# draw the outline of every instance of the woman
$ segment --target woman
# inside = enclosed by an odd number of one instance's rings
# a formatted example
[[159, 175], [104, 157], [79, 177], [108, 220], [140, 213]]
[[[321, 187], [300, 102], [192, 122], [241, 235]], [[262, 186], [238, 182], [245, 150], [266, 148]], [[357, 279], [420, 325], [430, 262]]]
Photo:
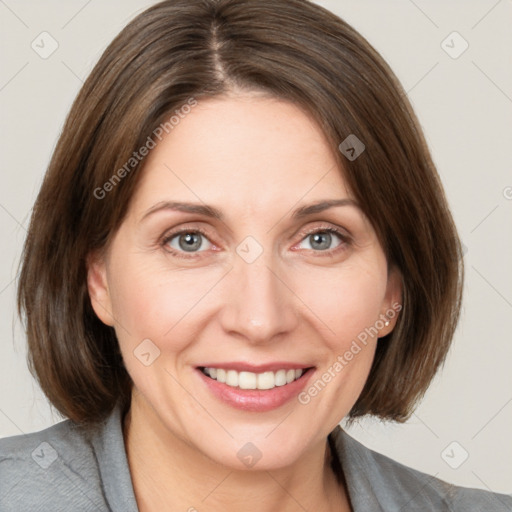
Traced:
[[168, 0], [148, 9], [126, 27], [103, 54], [72, 107], [37, 200], [25, 248], [19, 285], [19, 309], [26, 319], [30, 366], [50, 401], [68, 420], [39, 433], [1, 441], [0, 509], [5, 510], [286, 510], [358, 511], [383, 510], [511, 510], [511, 497], [452, 486], [403, 466], [360, 445], [337, 426], [342, 419], [372, 415], [401, 422], [407, 419], [446, 356], [459, 314], [462, 276], [459, 241], [438, 177], [413, 112], [396, 78], [374, 49], [346, 23], [314, 4], [301, 0]]

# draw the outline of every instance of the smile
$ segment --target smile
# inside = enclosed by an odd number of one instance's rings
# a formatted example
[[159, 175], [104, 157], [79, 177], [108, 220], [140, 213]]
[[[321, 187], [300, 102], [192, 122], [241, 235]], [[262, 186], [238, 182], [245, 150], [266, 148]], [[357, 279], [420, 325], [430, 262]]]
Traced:
[[305, 370], [303, 369], [280, 369], [276, 371], [266, 371], [259, 373], [244, 371], [238, 371], [230, 369], [207, 367], [201, 367], [201, 371], [207, 376], [230, 387], [249, 390], [269, 390], [279, 386], [284, 386], [293, 382], [301, 377]]
[[223, 403], [233, 408], [249, 412], [266, 412], [280, 407], [296, 398], [316, 372], [314, 366], [308, 366], [298, 362], [278, 361], [262, 364], [254, 364], [238, 361], [240, 362], [210, 362], [196, 367], [197, 374], [210, 394]]

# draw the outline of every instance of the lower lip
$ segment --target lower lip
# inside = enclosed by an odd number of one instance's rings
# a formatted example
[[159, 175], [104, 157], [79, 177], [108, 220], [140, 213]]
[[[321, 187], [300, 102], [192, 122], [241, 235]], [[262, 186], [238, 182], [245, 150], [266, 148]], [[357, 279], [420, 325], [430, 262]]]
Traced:
[[282, 386], [277, 386], [268, 390], [248, 390], [232, 387], [218, 381], [207, 376], [199, 369], [196, 370], [203, 381], [214, 395], [223, 402], [235, 408], [246, 411], [259, 412], [269, 411], [277, 408], [283, 405], [296, 396], [303, 390], [315, 370], [312, 368], [307, 371], [298, 379], [289, 384]]

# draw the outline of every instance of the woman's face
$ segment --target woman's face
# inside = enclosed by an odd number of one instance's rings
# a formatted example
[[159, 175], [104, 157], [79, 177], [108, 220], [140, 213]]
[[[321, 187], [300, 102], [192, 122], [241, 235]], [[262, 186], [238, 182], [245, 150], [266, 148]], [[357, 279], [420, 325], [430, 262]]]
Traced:
[[115, 327], [124, 361], [139, 396], [169, 433], [210, 458], [225, 465], [240, 468], [247, 453], [259, 457], [258, 469], [290, 465], [324, 438], [350, 410], [360, 394], [369, 373], [379, 336], [390, 333], [396, 318], [384, 326], [385, 314], [394, 312], [401, 295], [398, 276], [388, 273], [386, 259], [373, 229], [347, 189], [335, 159], [319, 127], [300, 108], [282, 101], [249, 94], [200, 101], [146, 157], [145, 168], [127, 213], [104, 258], [93, 260], [89, 267], [89, 288], [96, 313], [104, 322]]

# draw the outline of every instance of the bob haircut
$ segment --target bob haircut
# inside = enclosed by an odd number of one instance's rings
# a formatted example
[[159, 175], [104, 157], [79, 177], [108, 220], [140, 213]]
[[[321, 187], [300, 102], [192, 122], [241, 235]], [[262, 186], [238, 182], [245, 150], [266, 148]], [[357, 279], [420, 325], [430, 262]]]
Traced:
[[[239, 90], [260, 92], [291, 102], [308, 112], [321, 127], [336, 156], [344, 180], [375, 229], [390, 266], [399, 269], [403, 286], [403, 307], [393, 332], [379, 341], [368, 381], [348, 417], [352, 419], [368, 414], [396, 421], [406, 421], [447, 355], [460, 312], [463, 272], [460, 243], [435, 166], [427, 148], [421, 127], [397, 78], [374, 48], [348, 24], [324, 8], [305, 0], [166, 0], [146, 10], [127, 25], [104, 52], [78, 94], [65, 123], [35, 204], [22, 258], [18, 292], [18, 310], [25, 323], [28, 342], [28, 367], [53, 406], [65, 417], [82, 424], [104, 420], [119, 400], [128, 408], [133, 384], [123, 362], [114, 328], [104, 325], [93, 312], [87, 286], [87, 257], [92, 251], [106, 249], [125, 215], [145, 163], [132, 162], [134, 156], [161, 124], [187, 104]], [[345, 157], [337, 147], [352, 133], [365, 144], [365, 151], [356, 159]]]

